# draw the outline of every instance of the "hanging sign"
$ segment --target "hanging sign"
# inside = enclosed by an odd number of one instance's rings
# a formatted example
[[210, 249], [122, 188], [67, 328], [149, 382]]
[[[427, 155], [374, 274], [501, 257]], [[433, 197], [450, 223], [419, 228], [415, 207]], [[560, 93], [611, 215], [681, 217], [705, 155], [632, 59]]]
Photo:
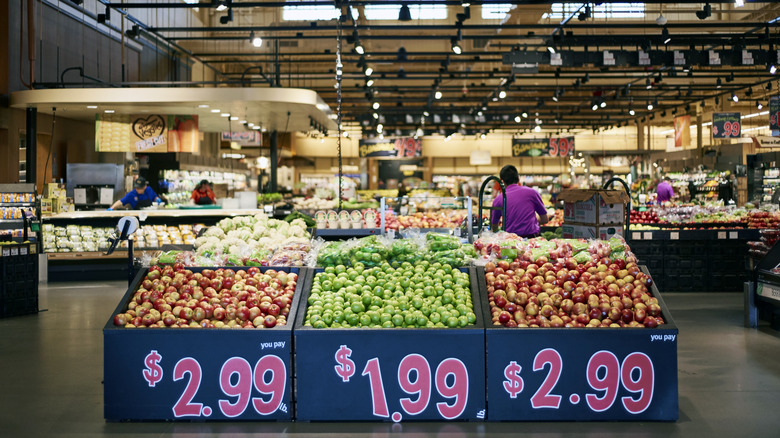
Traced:
[[260, 132], [255, 130], [250, 131], [238, 132], [221, 132], [221, 142], [226, 142], [231, 144], [231, 147], [234, 143], [240, 146], [262, 146], [262, 137]]
[[516, 138], [512, 140], [512, 157], [518, 157], [528, 156], [533, 157], [562, 157], [574, 155], [574, 137], [553, 137], [551, 138], [532, 139], [524, 138]]
[[769, 112], [770, 130], [775, 131], [780, 130], [780, 97], [772, 97], [769, 101]]
[[691, 119], [690, 115], [684, 115], [686, 116], [675, 117], [674, 122], [674, 146], [678, 148], [690, 146], [691, 139], [690, 134], [690, 123]]
[[741, 122], [740, 113], [714, 113], [713, 116], [712, 130], [713, 138], [738, 138], [741, 134]]
[[195, 153], [199, 151], [198, 116], [190, 115], [170, 115], [148, 114], [133, 115], [123, 114], [97, 114], [96, 119], [95, 147], [97, 152], [142, 152], [146, 153], [165, 152], [184, 152]]
[[780, 148], [780, 137], [759, 136], [757, 137], [752, 137], [754, 141], [755, 146], [761, 148]]
[[407, 137], [387, 140], [371, 139], [360, 140], [359, 145], [359, 157], [418, 157], [422, 156], [422, 147], [421, 140]]

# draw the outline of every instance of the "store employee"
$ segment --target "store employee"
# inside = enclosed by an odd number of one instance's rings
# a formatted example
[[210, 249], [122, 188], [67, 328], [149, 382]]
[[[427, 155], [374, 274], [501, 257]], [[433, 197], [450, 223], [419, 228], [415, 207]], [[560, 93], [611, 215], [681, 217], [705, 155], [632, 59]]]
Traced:
[[191, 198], [195, 204], [202, 205], [210, 205], [216, 202], [214, 193], [211, 188], [209, 181], [204, 179], [195, 188], [192, 193]]
[[[505, 183], [507, 200], [506, 211], [507, 222], [505, 226], [505, 230], [525, 238], [537, 237], [540, 232], [540, 226], [548, 222], [547, 211], [538, 192], [532, 188], [519, 185], [519, 174], [517, 168], [512, 165], [508, 165], [500, 170], [500, 179]], [[499, 211], [493, 210], [491, 217], [491, 222], [494, 226], [502, 220]], [[499, 195], [493, 200], [493, 207], [501, 207], [503, 203], [503, 197]]]
[[152, 206], [154, 202], [159, 203], [162, 201], [153, 190], [148, 185], [147, 181], [142, 177], [138, 177], [134, 183], [134, 188], [121, 199], [113, 204], [108, 210], [112, 210], [124, 206], [130, 209], [138, 209]]

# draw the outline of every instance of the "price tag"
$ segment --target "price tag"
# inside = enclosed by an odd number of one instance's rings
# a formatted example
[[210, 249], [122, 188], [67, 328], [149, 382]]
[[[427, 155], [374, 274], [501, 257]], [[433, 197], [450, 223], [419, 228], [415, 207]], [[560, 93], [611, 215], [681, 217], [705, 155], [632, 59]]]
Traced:
[[27, 255], [28, 253], [28, 247], [27, 245], [23, 245], [19, 250], [20, 251], [20, 255]]
[[395, 230], [391, 229], [386, 231], [387, 236], [391, 239], [394, 239], [395, 237]]
[[[488, 394], [488, 420], [493, 421], [564, 421], [677, 420], [678, 414], [677, 368], [677, 329], [605, 330], [599, 333], [589, 330], [575, 331], [559, 330], [541, 330], [487, 329]], [[505, 347], [522, 341], [522, 350]]]
[[729, 234], [729, 239], [738, 239], [738, 232], [736, 231], [730, 231]]
[[12, 256], [18, 256], [19, 254], [19, 248], [15, 246], [13, 247], [11, 247], [10, 254]]
[[632, 232], [632, 240], [642, 240], [641, 234], [643, 233], [639, 232]]
[[145, 221], [148, 217], [148, 213], [145, 211], [139, 211], [138, 216], [138, 220], [141, 222]]
[[712, 132], [714, 138], [737, 138], [741, 136], [741, 120], [740, 113], [713, 113]]
[[727, 233], [724, 231], [719, 231], [717, 234], [717, 239], [722, 240], [727, 238]]
[[670, 240], [679, 240], [679, 232], [670, 232]]
[[653, 240], [653, 234], [651, 231], [647, 231], [643, 233], [643, 236], [644, 240]]
[[484, 377], [484, 329], [403, 329], [323, 330], [325, 329], [296, 329], [297, 387], [296, 418], [302, 421], [322, 420], [339, 421], [356, 421], [377, 420], [398, 422], [405, 420], [484, 420], [486, 407]]
[[114, 328], [104, 330], [105, 362], [105, 417], [110, 420], [128, 419], [139, 420], [187, 419], [192, 420], [244, 420], [291, 419], [291, 330], [229, 330], [203, 329], [193, 333], [184, 329], [147, 329], [141, 337], [137, 330]]
[[461, 229], [459, 228], [454, 228], [453, 231], [453, 235], [457, 237], [460, 237], [461, 235]]
[[10, 252], [10, 248], [6, 247], [3, 247], [2, 251], [2, 255], [3, 257], [7, 257], [11, 255]]
[[764, 283], [758, 283], [757, 288], [757, 294], [763, 297], [768, 298], [775, 300], [780, 301], [780, 289], [770, 284]]

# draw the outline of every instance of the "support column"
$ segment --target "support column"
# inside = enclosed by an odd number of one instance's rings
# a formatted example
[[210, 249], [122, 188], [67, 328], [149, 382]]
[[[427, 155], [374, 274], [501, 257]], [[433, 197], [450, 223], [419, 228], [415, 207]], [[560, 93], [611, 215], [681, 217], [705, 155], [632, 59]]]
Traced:
[[703, 117], [700, 110], [697, 115], [696, 121], [697, 125], [697, 152], [698, 158], [703, 157], [703, 125], [702, 127]]
[[27, 108], [26, 113], [26, 175], [25, 182], [35, 184], [37, 175], [37, 164], [36, 160], [37, 156], [37, 108]]
[[269, 139], [270, 137], [270, 171], [269, 192], [273, 193], [277, 192], [277, 184], [278, 150], [278, 132], [274, 130], [270, 132]]

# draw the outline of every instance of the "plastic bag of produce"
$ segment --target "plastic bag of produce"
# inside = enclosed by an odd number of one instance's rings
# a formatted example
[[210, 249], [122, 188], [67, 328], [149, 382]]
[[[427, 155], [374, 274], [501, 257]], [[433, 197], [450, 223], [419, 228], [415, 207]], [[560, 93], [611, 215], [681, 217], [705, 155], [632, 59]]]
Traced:
[[344, 252], [344, 242], [326, 242], [321, 239], [318, 239], [313, 242], [313, 248], [310, 254], [308, 265], [312, 267], [318, 266], [323, 267], [342, 265], [345, 265], [347, 261], [346, 255]]
[[626, 260], [626, 256], [625, 252], [621, 251], [615, 251], [617, 252], [612, 252], [610, 255], [610, 259], [611, 261], [620, 260]]
[[618, 237], [611, 237], [607, 242], [610, 248], [610, 252], [612, 253], [625, 251], [625, 243], [623, 239]]
[[573, 257], [578, 264], [582, 264], [586, 263], [591, 260], [591, 256], [589, 252], [585, 251], [581, 251], [577, 253], [573, 255]]
[[304, 260], [307, 253], [302, 251], [281, 250], [283, 251], [278, 251], [273, 254], [268, 263], [269, 266], [300, 267], [304, 265]]
[[533, 263], [539, 260], [543, 257], [548, 260], [549, 260], [550, 256], [549, 250], [547, 250], [543, 248], [534, 248], [530, 250], [530, 259]]
[[565, 239], [566, 242], [571, 246], [571, 250], [572, 254], [577, 254], [583, 251], [587, 251], [589, 245], [587, 241], [579, 239]]
[[505, 241], [500, 244], [500, 258], [507, 260], [513, 260], [517, 258], [519, 253], [516, 241]]
[[176, 261], [177, 256], [182, 252], [180, 251], [170, 251], [161, 253], [158, 257], [158, 261], [154, 264], [167, 265], [173, 265]]

